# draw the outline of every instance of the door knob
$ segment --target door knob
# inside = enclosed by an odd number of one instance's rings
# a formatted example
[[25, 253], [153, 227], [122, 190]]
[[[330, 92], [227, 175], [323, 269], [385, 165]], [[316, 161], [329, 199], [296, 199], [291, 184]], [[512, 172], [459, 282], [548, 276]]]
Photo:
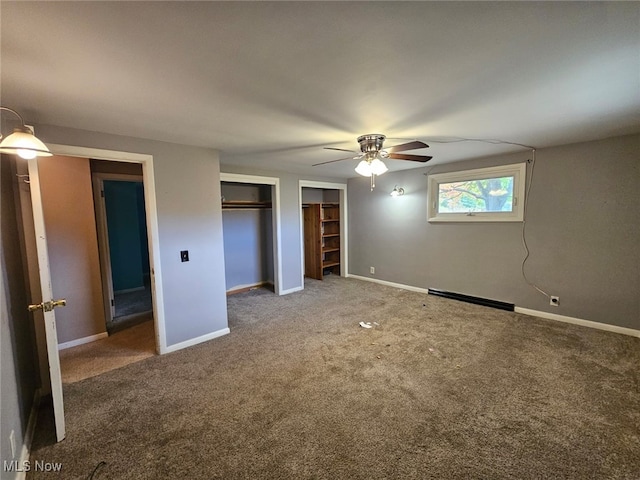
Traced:
[[42, 309], [46, 312], [50, 312], [55, 308], [61, 306], [66, 306], [66, 299], [60, 299], [56, 300], [53, 300], [45, 302], [42, 302], [38, 304], [33, 304], [28, 306], [28, 310], [31, 312]]

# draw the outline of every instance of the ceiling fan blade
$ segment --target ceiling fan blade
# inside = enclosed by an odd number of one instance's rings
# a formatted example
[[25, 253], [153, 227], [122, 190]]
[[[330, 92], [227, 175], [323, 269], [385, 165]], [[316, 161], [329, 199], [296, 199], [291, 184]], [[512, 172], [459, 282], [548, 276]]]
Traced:
[[322, 147], [325, 149], [330, 150], [343, 151], [347, 152], [358, 153], [358, 152], [353, 150], [345, 149], [330, 147]]
[[383, 149], [390, 153], [396, 152], [412, 150], [416, 149], [427, 148], [430, 146], [425, 143], [418, 140], [394, 146], [387, 148]]
[[425, 156], [417, 155], [390, 153], [392, 154], [389, 154], [388, 158], [399, 160], [405, 160], [421, 162], [426, 162], [433, 158], [432, 156]]
[[317, 166], [328, 164], [345, 160], [351, 160], [360, 158], [360, 156], [355, 156], [357, 157], [349, 156], [351, 157], [346, 157], [332, 160], [318, 163], [311, 165], [314, 166], [314, 167]]

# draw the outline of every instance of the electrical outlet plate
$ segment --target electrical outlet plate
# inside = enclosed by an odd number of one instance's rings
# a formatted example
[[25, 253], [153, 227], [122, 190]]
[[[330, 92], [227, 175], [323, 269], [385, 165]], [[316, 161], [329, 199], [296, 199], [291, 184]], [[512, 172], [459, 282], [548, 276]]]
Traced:
[[375, 274], [375, 267], [371, 266], [370, 269], [370, 274]]
[[550, 296], [550, 305], [555, 307], [559, 306], [559, 297], [557, 296]]

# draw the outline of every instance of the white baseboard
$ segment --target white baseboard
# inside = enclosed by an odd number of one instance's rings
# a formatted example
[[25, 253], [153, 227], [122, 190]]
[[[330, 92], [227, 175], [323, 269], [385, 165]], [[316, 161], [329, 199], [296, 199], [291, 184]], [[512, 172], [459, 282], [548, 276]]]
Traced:
[[225, 328], [214, 332], [198, 337], [175, 344], [166, 347], [162, 354], [174, 352], [197, 344], [211, 340], [230, 333], [230, 328]]
[[300, 291], [301, 291], [305, 288], [302, 286], [297, 286], [299, 287], [295, 287], [285, 290], [281, 290], [279, 293], [279, 295], [284, 295]]
[[632, 336], [640, 338], [640, 330], [623, 327], [591, 321], [573, 317], [566, 316], [540, 311], [519, 307], [515, 307], [515, 312], [531, 316], [553, 320], [606, 331]]
[[[36, 389], [30, 414], [20, 454], [18, 465], [25, 465], [29, 461], [30, 457], [31, 447], [34, 435], [38, 414], [41, 396], [41, 392], [40, 389]], [[15, 476], [16, 480], [22, 480], [26, 479], [26, 470], [22, 470]]]
[[62, 350], [70, 348], [76, 346], [88, 343], [104, 338], [108, 338], [108, 332], [103, 332], [98, 334], [85, 337], [70, 341], [58, 344], [58, 350]]
[[[540, 311], [519, 307], [515, 307], [514, 312], [546, 319], [554, 320], [586, 327], [627, 335], [640, 338], [640, 330], [623, 327], [566, 316]], [[428, 289], [390, 282], [373, 278], [350, 274], [346, 276], [349, 277], [393, 287], [416, 292], [428, 294]]]
[[352, 274], [347, 274], [348, 277], [388, 286], [416, 292], [421, 293], [428, 294], [428, 289], [401, 284], [382, 280], [374, 278], [361, 276]]

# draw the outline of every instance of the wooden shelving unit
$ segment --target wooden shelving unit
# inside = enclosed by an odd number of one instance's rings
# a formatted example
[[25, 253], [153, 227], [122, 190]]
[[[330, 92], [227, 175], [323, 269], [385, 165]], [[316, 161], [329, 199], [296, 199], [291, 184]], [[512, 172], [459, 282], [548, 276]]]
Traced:
[[325, 274], [329, 273], [340, 275], [340, 208], [338, 203], [326, 203], [311, 203], [303, 205], [304, 219], [305, 272], [305, 276], [321, 280]]

